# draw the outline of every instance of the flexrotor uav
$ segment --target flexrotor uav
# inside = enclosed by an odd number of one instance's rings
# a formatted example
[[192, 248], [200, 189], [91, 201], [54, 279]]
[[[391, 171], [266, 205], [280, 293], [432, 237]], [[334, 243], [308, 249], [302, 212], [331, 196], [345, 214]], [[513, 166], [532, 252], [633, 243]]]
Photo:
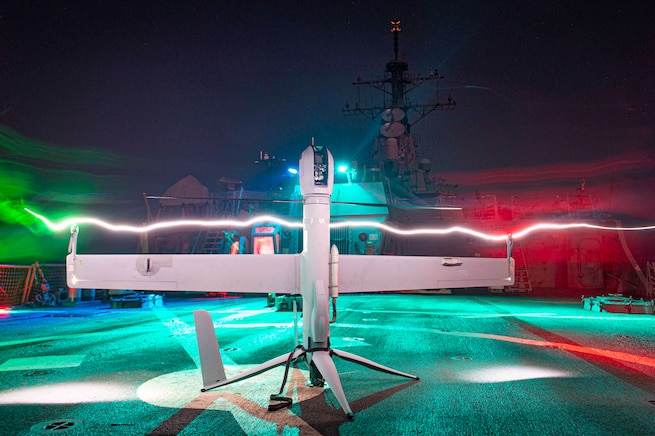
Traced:
[[332, 391], [346, 415], [352, 416], [352, 411], [345, 395], [337, 369], [333, 361], [334, 356], [377, 370], [413, 379], [417, 376], [398, 371], [353, 354], [330, 348], [330, 298], [335, 299], [339, 293], [377, 292], [394, 290], [510, 286], [514, 281], [514, 262], [511, 256], [511, 237], [507, 239], [507, 258], [339, 255], [336, 247], [330, 247], [330, 200], [334, 179], [334, 163], [332, 155], [324, 146], [312, 145], [303, 150], [299, 166], [300, 184], [303, 197], [303, 251], [298, 254], [257, 255], [149, 254], [122, 255], [80, 254], [76, 252], [78, 228], [73, 226], [66, 264], [68, 287], [75, 288], [127, 289], [149, 291], [176, 291], [265, 293], [272, 289], [279, 293], [300, 294], [302, 298], [303, 322], [302, 344], [292, 351], [233, 377], [226, 377], [211, 316], [206, 310], [194, 311], [204, 391], [239, 381], [303, 357], [309, 365], [312, 379], [323, 379]]

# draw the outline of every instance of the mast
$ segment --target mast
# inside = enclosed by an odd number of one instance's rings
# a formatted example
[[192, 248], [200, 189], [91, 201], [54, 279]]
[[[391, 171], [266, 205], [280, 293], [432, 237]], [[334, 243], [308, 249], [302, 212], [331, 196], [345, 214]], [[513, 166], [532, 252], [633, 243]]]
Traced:
[[385, 78], [373, 80], [363, 80], [359, 78], [351, 84], [359, 86], [370, 86], [386, 95], [383, 105], [377, 105], [365, 107], [360, 105], [358, 101], [353, 108], [347, 103], [343, 110], [344, 114], [362, 114], [375, 121], [379, 120], [385, 110], [390, 109], [400, 109], [407, 115], [411, 112], [418, 117], [411, 122], [407, 116], [403, 120], [395, 120], [403, 122], [408, 131], [412, 125], [417, 123], [435, 110], [443, 110], [454, 109], [456, 102], [449, 96], [446, 102], [416, 103], [410, 102], [407, 97], [410, 92], [427, 82], [436, 83], [443, 78], [436, 69], [431, 71], [428, 76], [417, 75], [413, 76], [408, 73], [409, 69], [408, 63], [399, 56], [399, 46], [400, 20], [391, 20], [391, 29], [394, 39], [394, 58], [385, 64]]
[[437, 101], [429, 103], [413, 103], [408, 97], [409, 93], [423, 84], [429, 82], [436, 84], [443, 78], [436, 69], [430, 72], [428, 76], [410, 75], [408, 63], [399, 54], [400, 20], [391, 20], [391, 30], [394, 40], [394, 58], [386, 63], [384, 77], [376, 80], [363, 80], [359, 78], [353, 84], [359, 86], [369, 86], [384, 93], [383, 105], [363, 106], [357, 102], [353, 108], [348, 103], [342, 111], [346, 114], [362, 114], [381, 125], [373, 147], [367, 172], [364, 176], [365, 181], [385, 181], [393, 198], [410, 194], [433, 197], [439, 194], [439, 187], [433, 176], [429, 174], [431, 169], [431, 161], [418, 153], [418, 138], [411, 133], [411, 127], [435, 110], [455, 109], [455, 101], [449, 96], [446, 102]]
[[400, 25], [400, 20], [391, 20], [391, 30], [394, 35], [394, 59], [390, 61], [386, 64], [386, 71], [391, 75], [387, 82], [391, 84], [391, 95], [392, 99], [391, 104], [392, 107], [400, 108], [404, 107], [405, 85], [412, 83], [404, 77], [405, 72], [408, 71], [408, 63], [398, 58], [398, 36], [401, 30]]

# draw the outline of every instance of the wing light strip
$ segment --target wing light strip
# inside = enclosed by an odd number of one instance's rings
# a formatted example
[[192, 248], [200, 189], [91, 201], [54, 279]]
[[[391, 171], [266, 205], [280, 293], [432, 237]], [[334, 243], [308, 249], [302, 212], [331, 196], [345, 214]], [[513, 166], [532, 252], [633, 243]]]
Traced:
[[[76, 217], [63, 220], [55, 223], [44, 216], [25, 207], [26, 211], [43, 222], [50, 230], [56, 232], [68, 229], [73, 225], [90, 224], [115, 232], [143, 233], [155, 230], [179, 227], [215, 227], [242, 228], [262, 223], [275, 223], [292, 228], [304, 228], [303, 222], [290, 221], [273, 216], [264, 215], [245, 220], [181, 220], [160, 222], [148, 225], [137, 226], [125, 224], [112, 224], [99, 218], [89, 217]], [[373, 221], [355, 221], [349, 220], [330, 223], [330, 228], [357, 227], [372, 227], [395, 234], [408, 236], [421, 235], [443, 235], [455, 233], [467, 234], [479, 238], [491, 241], [507, 241], [508, 234], [491, 234], [460, 226], [454, 226], [446, 228], [432, 228], [400, 229], [386, 224]], [[509, 234], [515, 240], [525, 237], [534, 232], [552, 230], [581, 229], [591, 229], [609, 231], [644, 231], [655, 230], [655, 225], [634, 227], [606, 226], [591, 224], [582, 222], [562, 224], [543, 222]]]

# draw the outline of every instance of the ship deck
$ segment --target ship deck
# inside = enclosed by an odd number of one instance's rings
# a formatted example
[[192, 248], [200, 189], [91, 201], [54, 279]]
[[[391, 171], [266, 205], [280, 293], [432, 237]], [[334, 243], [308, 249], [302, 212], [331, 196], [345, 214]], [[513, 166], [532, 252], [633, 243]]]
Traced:
[[217, 434], [226, 435], [439, 435], [494, 434], [577, 435], [654, 434], [655, 428], [655, 316], [585, 311], [578, 300], [499, 295], [352, 294], [338, 297], [338, 321], [331, 326], [331, 346], [420, 377], [418, 381], [379, 372], [334, 357], [354, 418], [346, 418], [330, 388], [308, 387], [309, 372], [303, 361], [291, 366], [283, 394], [293, 398], [291, 407], [269, 412], [269, 395], [278, 393], [286, 370], [283, 366], [235, 384], [202, 393], [192, 312], [202, 308], [212, 313], [227, 374], [234, 374], [294, 349], [293, 314], [267, 307], [265, 297], [229, 298], [168, 298], [161, 308], [112, 309], [108, 303], [83, 303], [73, 307], [14, 309], [0, 318], [3, 336], [0, 342], [0, 404], [2, 408], [1, 434], [26, 435], [46, 434], [179, 435]]

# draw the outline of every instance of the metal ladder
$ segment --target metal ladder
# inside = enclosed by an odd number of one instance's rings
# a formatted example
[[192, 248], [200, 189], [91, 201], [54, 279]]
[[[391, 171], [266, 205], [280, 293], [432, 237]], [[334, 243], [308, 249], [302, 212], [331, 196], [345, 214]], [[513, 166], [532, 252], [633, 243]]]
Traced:
[[648, 285], [646, 290], [648, 298], [655, 298], [655, 262], [651, 261], [647, 261], [647, 281]]
[[205, 235], [203, 243], [201, 247], [200, 253], [205, 254], [216, 254], [220, 253], [224, 238], [223, 231], [219, 230], [208, 230]]
[[515, 262], [515, 283], [507, 288], [507, 292], [531, 292], [532, 288], [525, 252], [525, 250], [521, 247], [520, 243], [515, 242], [513, 251], [513, 255]]

